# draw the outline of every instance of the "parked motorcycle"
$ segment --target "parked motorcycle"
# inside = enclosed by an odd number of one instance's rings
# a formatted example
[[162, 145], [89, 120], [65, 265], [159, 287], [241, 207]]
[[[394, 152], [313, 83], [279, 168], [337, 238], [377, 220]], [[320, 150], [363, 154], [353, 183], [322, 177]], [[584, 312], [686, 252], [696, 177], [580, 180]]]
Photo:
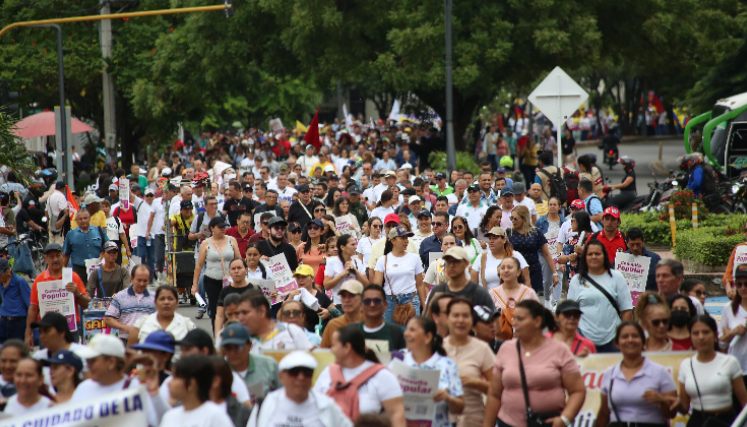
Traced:
[[732, 189], [731, 208], [732, 212], [740, 214], [747, 214], [747, 175], [741, 175], [739, 179], [732, 184]]

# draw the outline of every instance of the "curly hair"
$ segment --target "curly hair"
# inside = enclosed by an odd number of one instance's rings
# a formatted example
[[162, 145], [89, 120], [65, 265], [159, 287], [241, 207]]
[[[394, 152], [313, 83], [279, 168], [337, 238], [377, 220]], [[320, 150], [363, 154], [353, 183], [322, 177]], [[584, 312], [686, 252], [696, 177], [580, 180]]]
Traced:
[[489, 207], [482, 219], [478, 227], [478, 230], [486, 234], [489, 230], [487, 228], [490, 220], [496, 211], [500, 211], [500, 206], [494, 205]]

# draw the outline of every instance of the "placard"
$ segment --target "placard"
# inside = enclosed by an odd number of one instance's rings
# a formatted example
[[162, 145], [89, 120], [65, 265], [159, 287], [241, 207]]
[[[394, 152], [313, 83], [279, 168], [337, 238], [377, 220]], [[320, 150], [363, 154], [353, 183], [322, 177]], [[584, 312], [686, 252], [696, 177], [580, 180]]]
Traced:
[[104, 321], [106, 310], [99, 310], [89, 309], [84, 311], [84, 337], [85, 343], [89, 342], [92, 337], [97, 334], [102, 334], [113, 335], [119, 337], [119, 329], [113, 329], [106, 325]]
[[413, 425], [429, 427], [434, 419], [436, 402], [432, 399], [438, 390], [440, 370], [428, 370], [412, 368], [398, 360], [394, 360], [390, 365], [390, 369], [399, 382], [402, 389], [405, 409], [405, 415], [408, 425]]
[[119, 187], [119, 197], [120, 205], [121, 209], [126, 211], [130, 209], [130, 188], [129, 179], [120, 179], [118, 183]]
[[638, 296], [646, 290], [646, 287], [651, 258], [643, 256], [639, 256], [618, 252], [615, 258], [615, 270], [619, 271], [624, 277], [628, 285], [634, 305], [637, 303]]
[[247, 282], [257, 287], [262, 290], [265, 297], [271, 302], [271, 294], [275, 289], [275, 282], [271, 280], [265, 280], [259, 279], [252, 277], [247, 277]]
[[93, 258], [85, 260], [86, 272], [86, 277], [81, 279], [85, 282], [87, 282], [88, 278], [97, 268], [104, 265], [105, 261], [101, 258]]
[[66, 317], [70, 331], [77, 331], [77, 324], [75, 312], [75, 298], [73, 293], [66, 290], [62, 280], [56, 280], [37, 283], [38, 298], [39, 304], [39, 316], [41, 317], [50, 312], [61, 313]]
[[443, 258], [444, 254], [444, 252], [429, 252], [429, 265], [433, 263], [433, 262]]
[[557, 260], [561, 254], [557, 251], [558, 230], [545, 234], [545, 236], [550, 254], [554, 262], [556, 269], [557, 267]]
[[353, 227], [352, 220], [349, 215], [344, 215], [339, 217], [335, 217], [336, 230], [342, 234], [347, 234], [355, 236], [356, 233]]
[[282, 295], [298, 288], [297, 282], [293, 277], [293, 272], [290, 268], [285, 255], [281, 253], [270, 258], [267, 264], [274, 277], [275, 288], [278, 293], [276, 297], [271, 303], [275, 304], [283, 302]]
[[736, 247], [735, 255], [733, 265], [732, 278], [733, 282], [735, 276], [737, 267], [742, 264], [747, 264], [747, 245], [742, 245]]
[[274, 215], [272, 216], [276, 216], [276, 214], [273, 209], [272, 211], [263, 212], [257, 213], [254, 216], [255, 231], [259, 233], [261, 233], [262, 229], [261, 226], [260, 217], [265, 213], [270, 213]]

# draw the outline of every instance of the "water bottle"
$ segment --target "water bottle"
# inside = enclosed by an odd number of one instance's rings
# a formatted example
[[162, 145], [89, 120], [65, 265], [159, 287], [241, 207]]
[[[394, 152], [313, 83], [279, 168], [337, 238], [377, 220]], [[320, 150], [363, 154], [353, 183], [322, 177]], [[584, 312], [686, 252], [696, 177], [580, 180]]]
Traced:
[[146, 241], [146, 246], [149, 247], [150, 247], [152, 242], [152, 239], [149, 235]]

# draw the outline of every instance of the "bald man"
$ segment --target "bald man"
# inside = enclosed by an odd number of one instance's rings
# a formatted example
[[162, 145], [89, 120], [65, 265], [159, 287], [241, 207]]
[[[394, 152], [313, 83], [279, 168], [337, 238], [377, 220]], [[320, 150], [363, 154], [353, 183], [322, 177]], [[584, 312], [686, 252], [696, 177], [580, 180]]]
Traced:
[[538, 217], [542, 216], [547, 215], [548, 211], [547, 203], [542, 198], [542, 187], [540, 183], [535, 183], [530, 186], [528, 194], [530, 198], [534, 201], [537, 212]]

